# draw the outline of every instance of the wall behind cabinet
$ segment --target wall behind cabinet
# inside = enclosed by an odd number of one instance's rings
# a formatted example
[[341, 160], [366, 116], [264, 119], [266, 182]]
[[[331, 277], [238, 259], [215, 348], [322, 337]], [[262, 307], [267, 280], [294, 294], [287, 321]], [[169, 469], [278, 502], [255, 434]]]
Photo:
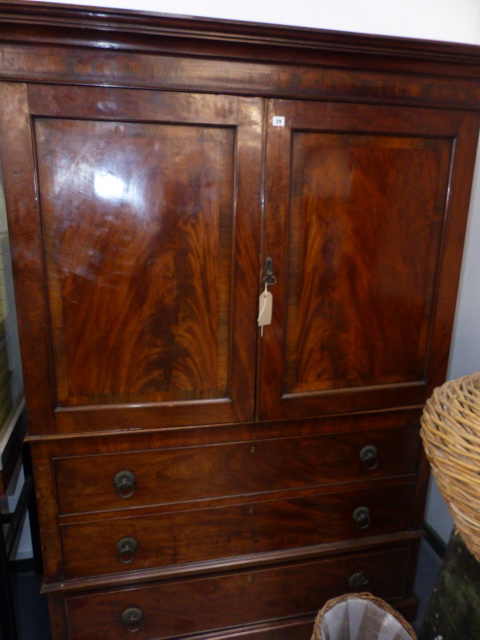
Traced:
[[[62, 0], [69, 4], [90, 5], [161, 12], [166, 13], [292, 25], [348, 31], [480, 44], [480, 3], [476, 0], [404, 0], [401, 4], [396, 0], [338, 0], [334, 2], [323, 0], [312, 5], [311, 0], [245, 0], [241, 3], [228, 3], [212, 0]], [[480, 237], [480, 161], [477, 161], [470, 216], [453, 339], [453, 344], [448, 377], [453, 378], [480, 370], [480, 330], [478, 320], [480, 316], [480, 253], [477, 248]], [[427, 521], [444, 540], [448, 539], [452, 524], [449, 514], [436, 486], [432, 482], [427, 507]]]

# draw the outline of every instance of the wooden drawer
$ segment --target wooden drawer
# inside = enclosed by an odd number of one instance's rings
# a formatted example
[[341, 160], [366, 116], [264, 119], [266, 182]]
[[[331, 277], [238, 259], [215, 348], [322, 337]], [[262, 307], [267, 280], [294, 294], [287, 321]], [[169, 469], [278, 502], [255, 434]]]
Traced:
[[[408, 529], [414, 484], [406, 484], [401, 486], [377, 487], [373, 489], [307, 496], [291, 499], [260, 502], [115, 519], [61, 526], [66, 578], [74, 578], [187, 563], [205, 561], [257, 553], [321, 544], [338, 540], [392, 533]], [[359, 509], [367, 509], [368, 513], [359, 524], [353, 520]]]
[[[135, 638], [141, 640], [179, 637], [217, 629], [267, 621], [275, 628], [278, 619], [315, 613], [327, 599], [352, 590], [349, 586], [354, 576], [362, 574], [367, 582], [362, 587], [385, 599], [397, 599], [403, 597], [410, 547], [404, 546], [373, 552], [366, 552], [319, 560], [207, 577], [174, 581], [70, 597], [65, 600], [72, 633], [69, 640], [90, 640], [95, 637], [104, 640], [130, 639], [133, 635], [122, 622], [122, 613], [132, 607], [141, 609], [143, 617]], [[303, 624], [304, 635], [293, 636], [309, 640], [313, 626], [313, 619], [308, 633]]]
[[[267, 439], [230, 444], [160, 449], [122, 453], [57, 458], [54, 462], [59, 511], [62, 515], [216, 498], [237, 495], [250, 495], [278, 490], [286, 490], [330, 484], [413, 474], [416, 468], [419, 446], [418, 428], [404, 428], [329, 435]], [[360, 454], [367, 447], [375, 447], [378, 456], [361, 461]], [[129, 474], [122, 487], [122, 472]], [[118, 489], [113, 485], [116, 477]]]

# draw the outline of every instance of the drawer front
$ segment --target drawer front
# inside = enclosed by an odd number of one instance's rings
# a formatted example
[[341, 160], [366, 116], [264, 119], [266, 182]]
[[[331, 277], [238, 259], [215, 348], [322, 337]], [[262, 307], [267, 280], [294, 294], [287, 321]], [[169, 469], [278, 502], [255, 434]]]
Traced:
[[61, 526], [66, 578], [73, 578], [218, 559], [256, 553], [321, 544], [338, 540], [392, 533], [408, 529], [414, 484], [404, 485], [305, 497], [287, 500], [281, 500], [124, 518]]
[[[316, 613], [327, 599], [355, 589], [351, 588], [352, 580], [361, 573], [366, 581], [360, 588], [369, 590], [378, 596], [387, 599], [402, 598], [409, 556], [409, 546], [394, 549], [344, 556], [218, 576], [182, 580], [66, 598], [72, 640], [90, 640], [95, 637], [110, 640], [130, 639], [134, 630], [136, 640], [145, 640], [177, 637], [269, 620], [274, 627], [275, 619]], [[124, 623], [121, 616], [129, 609], [141, 610], [141, 622]], [[309, 640], [313, 627], [313, 618], [309, 635], [299, 636]]]
[[282, 438], [216, 445], [162, 449], [105, 455], [95, 455], [55, 459], [54, 463], [59, 510], [63, 515], [225, 497], [235, 495], [252, 495], [258, 493], [404, 475], [415, 473], [419, 448], [418, 428], [413, 427], [331, 435]]

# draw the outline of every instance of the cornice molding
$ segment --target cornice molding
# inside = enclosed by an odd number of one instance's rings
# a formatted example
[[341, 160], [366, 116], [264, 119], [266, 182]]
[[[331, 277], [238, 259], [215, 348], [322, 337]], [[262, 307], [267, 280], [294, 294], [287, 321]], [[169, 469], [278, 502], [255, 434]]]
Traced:
[[251, 58], [259, 48], [270, 47], [270, 59], [286, 61], [289, 55], [292, 63], [305, 60], [306, 55], [315, 58], [319, 55], [340, 59], [347, 56], [352, 64], [352, 56], [357, 56], [359, 66], [374, 65], [377, 69], [380, 60], [401, 61], [408, 66], [414, 62], [444, 65], [443, 74], [480, 77], [480, 46], [426, 40], [331, 31], [325, 30], [162, 14], [153, 14], [135, 11], [37, 2], [0, 2], [0, 43], [24, 41], [33, 44], [65, 44], [104, 49], [151, 52], [169, 49], [168, 43], [171, 39], [196, 42], [201, 54], [208, 55], [210, 45], [214, 45], [218, 57], [218, 47], [223, 46], [223, 56], [238, 59]]

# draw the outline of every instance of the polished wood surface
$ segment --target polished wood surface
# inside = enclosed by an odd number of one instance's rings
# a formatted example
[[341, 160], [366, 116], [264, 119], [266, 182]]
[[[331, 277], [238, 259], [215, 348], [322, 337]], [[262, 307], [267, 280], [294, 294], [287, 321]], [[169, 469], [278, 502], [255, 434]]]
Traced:
[[451, 153], [451, 141], [387, 136], [304, 132], [294, 132], [292, 154], [289, 271], [286, 331], [286, 366], [283, 392], [291, 394], [337, 388], [369, 386], [423, 381], [426, 376], [428, 326], [431, 320], [436, 258], [439, 251]]
[[[255, 334], [235, 330], [248, 319], [254, 327], [256, 310], [255, 280], [255, 223], [260, 175], [261, 110], [258, 100], [202, 96], [40, 87], [30, 88], [31, 113], [35, 114], [34, 127], [45, 249], [57, 401], [59, 407], [160, 404], [166, 411], [154, 410], [156, 424], [195, 421], [198, 410], [187, 402], [210, 401], [202, 421], [221, 421], [252, 418]], [[115, 415], [103, 417], [100, 411], [103, 429], [116, 425]], [[248, 163], [248, 176], [242, 167]]]
[[41, 426], [42, 431], [52, 431], [54, 419], [51, 409], [53, 405], [52, 373], [49, 349], [48, 324], [48, 314], [45, 302], [45, 290], [40, 284], [43, 280], [43, 254], [41, 221], [38, 212], [38, 200], [35, 183], [34, 159], [32, 153], [27, 84], [0, 82], [1, 107], [0, 112], [0, 149], [2, 160], [3, 183], [7, 210], [13, 272], [15, 281], [19, 336], [31, 336], [20, 340], [23, 369], [28, 362], [28, 372], [23, 377], [27, 406], [27, 414], [30, 432], [35, 430], [35, 425]]
[[[471, 119], [469, 115], [385, 107], [271, 101], [268, 113], [267, 182], [267, 211], [265, 233], [265, 253], [273, 258], [278, 282], [271, 288], [275, 298], [274, 319], [262, 342], [261, 399], [260, 417], [273, 418], [383, 408], [392, 403], [410, 405], [424, 402], [446, 373], [445, 363], [440, 371], [437, 365], [439, 355], [445, 348], [445, 333], [439, 317], [439, 303], [446, 289], [441, 278], [444, 263], [451, 259], [445, 244], [453, 228], [449, 219], [456, 220], [456, 229], [465, 224], [465, 210], [452, 196], [452, 166], [463, 164], [455, 145]], [[286, 117], [285, 128], [271, 126], [275, 115]], [[475, 140], [464, 141], [470, 154]]]
[[[248, 60], [229, 60], [233, 47], [227, 42], [222, 48], [214, 47], [221, 59], [215, 60], [215, 52], [200, 60], [194, 52], [188, 60], [181, 60], [175, 52], [170, 55], [138, 53], [133, 68], [130, 55], [121, 50], [102, 49], [99, 55], [94, 44], [76, 51], [74, 78], [71, 63], [63, 56], [64, 48], [57, 45], [59, 34], [56, 30], [51, 46], [46, 47], [27, 40], [19, 47], [8, 43], [3, 47], [4, 55], [0, 60], [0, 73], [6, 79], [17, 82], [28, 79], [43, 83], [106, 84], [111, 86], [166, 89], [176, 91], [213, 91], [234, 95], [276, 96], [286, 98], [294, 96], [306, 100], [324, 99], [347, 101], [356, 100], [375, 104], [392, 103], [414, 106], [419, 105], [476, 110], [480, 96], [478, 84], [460, 77], [466, 67], [454, 65], [452, 70], [446, 65], [445, 74], [435, 78], [423, 76], [423, 68], [411, 63], [411, 75], [392, 75], [388, 70], [386, 61], [377, 71], [375, 62], [369, 61], [355, 69], [347, 58], [340, 61], [339, 68], [329, 68], [329, 55], [311, 53], [295, 67], [294, 60], [299, 54], [295, 48], [283, 52], [284, 62], [272, 71], [272, 63], [262, 60], [263, 54], [250, 47], [248, 58], [258, 58], [255, 62]], [[477, 57], [471, 56], [469, 68], [474, 69], [479, 62]], [[376, 62], [380, 59], [381, 51], [375, 48]], [[358, 62], [364, 61], [360, 46]], [[165, 40], [161, 38], [159, 47], [161, 52]], [[174, 42], [170, 49], [178, 48], [178, 43]], [[186, 42], [194, 49], [196, 45]]]
[[[480, 98], [479, 75], [480, 54], [475, 46], [270, 25], [264, 25], [198, 18], [141, 14], [131, 11], [65, 6], [57, 8], [21, 2], [16, 6], [0, 2], [0, 37], [5, 44], [0, 59], [0, 74], [8, 80], [22, 81], [33, 78], [38, 82], [56, 82], [72, 84], [106, 84], [114, 86], [168, 88], [172, 90], [213, 90], [225, 93], [317, 99], [361, 100], [366, 102], [429, 105], [477, 110]], [[76, 49], [74, 62], [65, 57], [65, 43]]]
[[[55, 432], [65, 433], [232, 421], [253, 418], [256, 297], [261, 196], [262, 101], [221, 96], [74, 87], [32, 85], [27, 92], [35, 127], [48, 274], [43, 286], [40, 279], [28, 285], [37, 297], [48, 289], [52, 347], [54, 354], [55, 386], [39, 398], [47, 419], [31, 423], [32, 434], [52, 420], [49, 395], [56, 397]], [[264, 255], [273, 254], [278, 277], [275, 293], [274, 322], [260, 342], [260, 418], [297, 417], [421, 404], [444, 375], [454, 310], [452, 294], [459, 276], [458, 252], [465, 224], [467, 190], [455, 188], [455, 180], [470, 181], [477, 116], [455, 112], [309, 102], [269, 101], [267, 123], [267, 224], [264, 234]], [[155, 234], [160, 227], [134, 230], [133, 208], [116, 217], [103, 198], [95, 196], [101, 209], [89, 210], [106, 227], [89, 249], [92, 237], [74, 226], [84, 219], [66, 208], [55, 214], [54, 203], [60, 200], [53, 184], [61, 176], [51, 172], [50, 157], [71, 164], [77, 152], [58, 142], [79, 118], [87, 130], [80, 140], [108, 138], [113, 151], [92, 159], [92, 163], [123, 162], [140, 160], [143, 152], [132, 143], [121, 152], [109, 131], [130, 121], [131, 133], [142, 131], [146, 151], [150, 132], [180, 131], [174, 125], [205, 132], [207, 127], [238, 127], [228, 155], [237, 173], [229, 176], [231, 191], [227, 199], [222, 173], [217, 174], [219, 194], [230, 203], [229, 213], [218, 213], [217, 225], [223, 220], [220, 245], [202, 247], [204, 258], [197, 257], [194, 247], [182, 234], [164, 239], [163, 250], [183, 239], [178, 253], [186, 253], [211, 276], [183, 299], [178, 293], [195, 273], [191, 268], [175, 269], [176, 299], [158, 311], [162, 298], [157, 270], [166, 275], [169, 267], [160, 263], [145, 272], [138, 264], [123, 272], [120, 253], [99, 257], [111, 238], [132, 236], [129, 261], [143, 254], [144, 233]], [[355, 175], [355, 199], [345, 208], [340, 199], [325, 220], [330, 221], [327, 233], [308, 233], [323, 216], [310, 191], [302, 192], [302, 175], [316, 176], [311, 188], [333, 171], [333, 164], [302, 166], [305, 142], [333, 154], [349, 153], [358, 170], [337, 179], [349, 181]], [[60, 260], [69, 253], [73, 237], [84, 244], [83, 254], [77, 250], [75, 269], [95, 267], [91, 260], [103, 261], [103, 279], [81, 282]], [[150, 293], [135, 314], [128, 314], [128, 301], [133, 299], [134, 283], [143, 276]], [[318, 253], [336, 243], [344, 247], [335, 264], [318, 263]], [[316, 313], [328, 284], [332, 288], [331, 307]], [[271, 116], [287, 113], [287, 127], [271, 127]], [[110, 328], [113, 336], [127, 332], [134, 337], [127, 342], [107, 342]], [[421, 187], [412, 188], [412, 175], [421, 164]], [[92, 199], [82, 195], [82, 185], [78, 185], [76, 208]], [[46, 139], [47, 131], [54, 137], [56, 151], [51, 153]], [[112, 288], [110, 269], [124, 274]], [[71, 223], [72, 233], [58, 238], [54, 235]], [[185, 193], [172, 185], [172, 200]], [[282, 165], [281, 158], [291, 158], [293, 165]], [[391, 161], [390, 174], [379, 171]], [[210, 287], [217, 268], [221, 277]], [[332, 224], [341, 217], [344, 230]], [[251, 331], [236, 330], [250, 322]], [[372, 205], [378, 217], [369, 221]], [[161, 171], [166, 184], [172, 174]], [[284, 209], [291, 195], [291, 212]], [[92, 324], [86, 333], [83, 318]], [[85, 347], [76, 347], [83, 334]], [[207, 316], [217, 313], [216, 323]], [[298, 131], [291, 141], [289, 131]]]
[[[199, 500], [203, 502], [229, 496], [254, 495], [326, 485], [412, 475], [416, 472], [419, 451], [418, 428], [340, 434], [332, 436], [306, 436], [250, 441], [242, 443], [158, 449], [128, 453], [57, 458], [54, 463], [59, 515], [130, 509], [151, 505], [165, 505]], [[114, 484], [115, 475], [124, 471], [134, 475], [133, 488], [118, 492]], [[367, 447], [374, 447], [377, 455], [373, 461], [362, 462], [361, 453]]]
[[351, 575], [363, 571], [368, 577], [369, 587], [386, 599], [400, 598], [403, 594], [405, 576], [403, 567], [409, 552], [408, 547], [400, 547], [372, 553], [363, 553], [306, 563], [295, 563], [278, 567], [178, 582], [168, 582], [162, 585], [142, 586], [134, 596], [130, 590], [112, 591], [88, 596], [68, 598], [67, 605], [74, 631], [72, 639], [85, 640], [95, 635], [114, 640], [132, 635], [121, 623], [121, 613], [134, 603], [144, 612], [144, 622], [134, 636], [146, 639], [174, 637], [222, 627], [231, 627], [261, 621], [316, 613], [329, 594], [339, 595], [349, 590], [348, 582]]
[[[418, 440], [418, 421], [425, 399], [446, 375], [478, 132], [480, 105], [480, 50], [469, 46], [108, 10], [0, 2], [0, 147], [9, 221], [29, 425], [43, 545], [44, 569], [54, 640], [132, 637], [120, 621], [124, 608], [142, 606], [146, 615], [137, 637], [267, 640], [309, 640], [315, 612], [327, 598], [346, 591], [351, 574], [368, 572], [367, 588], [414, 616], [413, 582], [428, 481], [428, 466]], [[267, 257], [273, 259], [273, 321], [260, 332], [256, 319]], [[118, 542], [133, 536], [135, 549], [118, 558]], [[131, 474], [118, 495], [118, 473]], [[374, 447], [366, 466], [360, 455], [365, 447]]]
[[[391, 484], [383, 483], [381, 487], [280, 500], [259, 502], [205, 509], [198, 508], [158, 515], [115, 518], [108, 520], [61, 526], [65, 573], [67, 578], [97, 575], [216, 559], [331, 542], [339, 538], [354, 539], [406, 530], [409, 526], [413, 484]], [[127, 565], [120, 560], [116, 546], [125, 538], [134, 538], [139, 544], [134, 558]], [[360, 507], [366, 507], [370, 513], [369, 523], [362, 529], [354, 521], [354, 511]]]
[[[50, 586], [61, 580], [65, 590], [68, 584], [63, 581], [64, 569], [62, 544], [59, 531], [59, 500], [75, 501], [81, 499], [89, 512], [99, 506], [88, 488], [91, 482], [98, 482], [98, 492], [102, 495], [107, 484], [106, 493], [114, 491], [113, 477], [95, 479], [107, 458], [119, 460], [119, 453], [125, 454], [137, 452], [141, 459], [148, 458], [150, 450], [185, 448], [185, 429], [169, 429], [142, 431], [126, 430], [98, 437], [71, 436], [52, 439], [41, 437], [31, 438], [34, 455], [37, 497], [42, 507], [39, 514], [44, 541], [43, 557], [46, 579]], [[248, 443], [254, 446], [262, 439], [284, 438], [286, 429], [291, 437], [311, 439], [320, 433], [328, 437], [328, 442], [343, 442], [346, 435], [351, 443], [357, 438], [367, 441], [358, 434], [367, 431], [371, 434], [367, 442], [381, 445], [384, 428], [393, 434], [413, 429], [418, 435], [420, 411], [411, 409], [392, 412], [329, 417], [322, 420], [307, 420], [272, 423], [231, 424], [188, 429], [188, 445], [198, 447], [196, 456], [205, 459], [201, 452], [210, 449], [211, 445], [238, 443]], [[401, 535], [418, 537], [421, 533], [424, 503], [427, 485], [416, 478], [419, 505], [410, 531]], [[144, 514], [150, 513], [152, 500], [150, 491], [144, 487], [139, 474], [138, 495], [146, 497], [146, 504], [136, 506], [136, 513], [141, 508]], [[345, 474], [351, 479], [355, 473], [340, 464], [330, 478], [334, 482], [338, 474]], [[62, 489], [55, 476], [56, 462], [61, 473], [64, 461], [71, 476], [62, 475]], [[62, 522], [82, 522], [85, 511], [73, 516], [61, 515]], [[102, 511], [96, 511], [94, 518], [109, 519], [113, 514], [105, 510], [108, 503], [104, 502]], [[181, 509], [184, 503], [169, 503], [162, 510]], [[239, 498], [234, 495], [222, 499], [222, 504], [234, 504]], [[329, 484], [324, 487], [309, 489], [309, 493], [329, 492]], [[274, 492], [277, 498], [286, 498], [292, 490], [278, 491]], [[123, 583], [135, 581], [135, 575], [122, 574]], [[204, 506], [218, 504], [220, 499], [203, 499]], [[176, 575], [179, 569], [169, 566], [161, 572]], [[363, 481], [360, 486], [365, 486], [368, 478], [376, 472], [362, 473]], [[284, 467], [282, 475], [275, 475], [276, 480], [283, 486], [283, 475], [289, 475]], [[359, 461], [356, 453], [354, 463], [345, 458], [344, 463], [353, 464], [358, 469]], [[251, 494], [250, 501], [262, 499], [262, 493]], [[411, 464], [416, 456], [402, 459], [404, 464]], [[245, 474], [250, 474], [256, 465], [250, 464]], [[190, 496], [196, 491], [192, 482], [189, 488]], [[85, 483], [82, 483], [79, 473], [84, 473]], [[68, 488], [71, 482], [76, 498]], [[325, 451], [325, 461], [332, 455]], [[109, 460], [104, 469], [112, 468]], [[243, 485], [248, 484], [248, 479], [243, 479]], [[119, 466], [115, 473], [125, 468]], [[417, 435], [417, 451], [420, 446]], [[314, 553], [320, 553], [317, 545]], [[270, 553], [267, 561], [273, 561]], [[83, 456], [88, 457], [82, 465]], [[220, 475], [218, 479], [221, 486], [222, 480]], [[144, 467], [147, 474], [149, 465]], [[380, 459], [380, 469], [384, 468]], [[197, 474], [196, 482], [201, 481]]]
[[227, 396], [229, 327], [232, 261], [233, 164], [234, 142], [232, 131], [166, 125], [37, 120], [35, 125], [48, 266], [57, 378], [57, 395], [60, 405], [196, 399]]

